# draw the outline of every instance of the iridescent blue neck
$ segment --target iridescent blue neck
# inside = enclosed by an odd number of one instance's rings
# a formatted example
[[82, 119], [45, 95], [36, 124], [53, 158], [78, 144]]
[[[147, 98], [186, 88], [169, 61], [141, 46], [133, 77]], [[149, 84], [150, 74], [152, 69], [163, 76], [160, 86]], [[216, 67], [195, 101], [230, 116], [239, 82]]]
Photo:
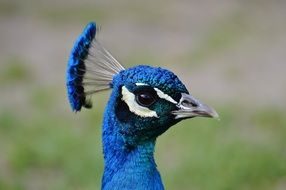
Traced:
[[120, 123], [116, 118], [115, 113], [115, 105], [117, 94], [116, 95], [117, 90], [113, 90], [113, 92], [107, 105], [104, 116], [103, 127], [103, 140], [104, 164], [105, 164], [103, 177], [102, 180], [102, 189], [106, 190], [113, 189], [140, 189], [144, 190], [148, 189], [159, 190], [164, 189], [159, 172], [157, 170], [153, 155], [155, 146], [155, 140], [142, 143], [134, 147], [128, 147], [125, 142], [120, 131], [124, 124]]

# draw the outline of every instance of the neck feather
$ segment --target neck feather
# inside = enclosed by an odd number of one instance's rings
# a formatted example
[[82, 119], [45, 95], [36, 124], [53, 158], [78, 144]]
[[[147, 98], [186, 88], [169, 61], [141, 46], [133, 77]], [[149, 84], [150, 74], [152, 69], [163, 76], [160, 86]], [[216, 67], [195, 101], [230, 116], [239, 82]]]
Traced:
[[105, 164], [103, 177], [102, 180], [102, 189], [153, 189], [157, 190], [164, 189], [162, 183], [160, 175], [156, 167], [155, 161], [153, 156], [154, 152], [155, 144], [155, 140], [142, 143], [134, 147], [127, 147], [124, 142], [124, 140], [119, 130], [122, 124], [116, 119], [114, 112], [114, 101], [111, 95], [111, 98], [105, 111], [104, 118], [102, 139], [103, 143], [104, 163]]

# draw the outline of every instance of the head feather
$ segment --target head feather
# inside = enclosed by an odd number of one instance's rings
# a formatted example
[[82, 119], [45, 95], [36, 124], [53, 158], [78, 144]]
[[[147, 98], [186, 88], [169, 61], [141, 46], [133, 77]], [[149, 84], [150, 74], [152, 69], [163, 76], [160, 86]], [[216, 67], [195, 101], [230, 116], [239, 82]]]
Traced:
[[112, 85], [112, 80], [114, 75], [118, 74], [122, 70], [125, 68], [95, 39], [96, 36], [97, 28], [95, 23], [89, 23], [81, 34], [76, 41], [70, 55], [67, 68], [67, 88], [69, 101], [73, 111], [80, 111], [82, 107], [88, 108], [92, 107], [90, 96], [95, 93], [104, 90], [110, 89]]

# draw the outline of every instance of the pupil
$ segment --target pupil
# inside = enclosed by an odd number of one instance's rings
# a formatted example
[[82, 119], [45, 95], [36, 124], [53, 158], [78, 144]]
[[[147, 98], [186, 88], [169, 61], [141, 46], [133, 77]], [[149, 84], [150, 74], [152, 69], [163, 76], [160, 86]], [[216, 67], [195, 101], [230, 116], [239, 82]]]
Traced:
[[154, 98], [149, 94], [147, 93], [143, 93], [145, 94], [139, 94], [137, 97], [137, 101], [140, 105], [144, 106], [148, 106], [152, 104], [154, 102]]

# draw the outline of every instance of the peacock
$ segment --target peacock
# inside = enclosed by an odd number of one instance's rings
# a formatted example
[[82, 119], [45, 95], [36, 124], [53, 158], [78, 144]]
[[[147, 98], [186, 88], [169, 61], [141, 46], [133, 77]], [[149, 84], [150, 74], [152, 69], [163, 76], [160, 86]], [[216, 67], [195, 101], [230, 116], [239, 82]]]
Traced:
[[104, 158], [104, 170], [101, 188], [105, 190], [116, 189], [125, 190], [160, 190], [164, 188], [159, 171], [158, 172], [154, 158], [154, 150], [157, 137], [161, 135], [172, 126], [182, 120], [199, 116], [216, 118], [218, 115], [214, 109], [194, 98], [189, 92], [185, 86], [174, 73], [164, 68], [141, 65], [136, 66], [126, 69], [106, 50], [96, 38], [97, 28], [97, 24], [91, 21], [85, 28], [76, 41], [70, 55], [67, 67], [67, 73], [66, 82], [68, 98], [73, 111], [77, 112], [83, 108], [92, 108], [91, 96], [95, 93], [105, 90], [112, 89], [112, 91], [104, 112], [102, 136], [102, 142]]

